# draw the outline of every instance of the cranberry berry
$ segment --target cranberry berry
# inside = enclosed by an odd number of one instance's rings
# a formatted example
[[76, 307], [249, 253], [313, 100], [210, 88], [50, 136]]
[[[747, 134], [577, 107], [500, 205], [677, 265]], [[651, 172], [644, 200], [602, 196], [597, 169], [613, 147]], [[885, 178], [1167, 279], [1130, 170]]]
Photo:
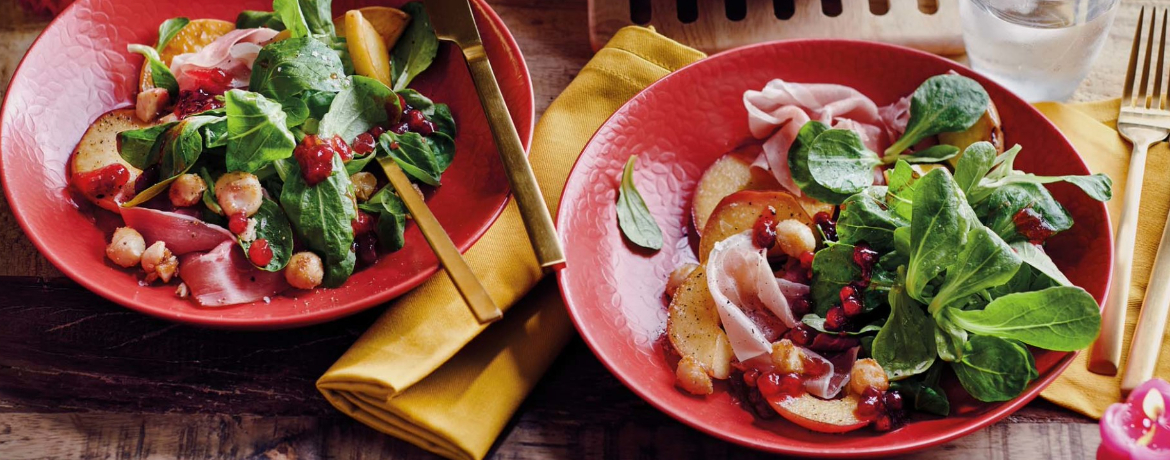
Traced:
[[265, 267], [270, 263], [274, 255], [267, 240], [262, 238], [256, 240], [249, 246], [248, 253], [249, 260], [255, 265], [259, 267]]
[[848, 320], [843, 307], [839, 305], [831, 307], [826, 314], [824, 325], [825, 330], [836, 332], [842, 331], [847, 327]]
[[759, 217], [755, 222], [753, 226], [753, 243], [758, 247], [762, 249], [769, 249], [775, 245], [777, 236], [776, 229], [776, 222], [772, 216], [765, 214]]
[[228, 225], [230, 231], [236, 235], [240, 235], [246, 232], [248, 225], [248, 216], [242, 211], [229, 216]]
[[835, 241], [837, 240], [836, 223], [832, 218], [832, 216], [826, 212], [817, 212], [813, 218], [814, 222], [827, 240]]

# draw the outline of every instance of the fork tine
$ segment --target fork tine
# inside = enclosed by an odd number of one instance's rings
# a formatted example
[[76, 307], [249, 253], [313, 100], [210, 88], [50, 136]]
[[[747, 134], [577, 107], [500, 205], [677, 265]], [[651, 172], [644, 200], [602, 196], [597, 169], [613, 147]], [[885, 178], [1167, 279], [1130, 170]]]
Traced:
[[1142, 36], [1142, 27], [1144, 20], [1144, 11], [1145, 7], [1143, 6], [1140, 11], [1134, 36], [1134, 40], [1126, 75], [1125, 86], [1123, 94], [1123, 105], [1133, 105], [1133, 100], [1132, 96], [1141, 36]]
[[1157, 15], [1157, 8], [1154, 7], [1151, 14], [1150, 25], [1148, 33], [1141, 79], [1138, 89], [1138, 97], [1137, 106], [1143, 108], [1148, 108], [1147, 89], [1151, 71], [1152, 59], [1153, 41], [1155, 33], [1155, 22]]
[[1163, 110], [1167, 109], [1166, 108], [1161, 92], [1161, 86], [1163, 71], [1165, 63], [1164, 59], [1166, 42], [1167, 26], [1167, 10], [1163, 11], [1161, 32], [1159, 44], [1158, 61], [1155, 77], [1152, 100], [1150, 104], [1152, 108]]

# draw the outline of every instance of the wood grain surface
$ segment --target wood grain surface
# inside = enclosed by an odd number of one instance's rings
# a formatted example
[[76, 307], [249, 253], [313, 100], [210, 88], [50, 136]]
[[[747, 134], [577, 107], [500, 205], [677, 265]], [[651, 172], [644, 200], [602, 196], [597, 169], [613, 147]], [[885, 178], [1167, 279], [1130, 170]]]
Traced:
[[[431, 459], [435, 457], [406, 443], [378, 433], [334, 411], [314, 389], [313, 382], [382, 311], [381, 307], [333, 323], [289, 331], [249, 333], [204, 330], [160, 321], [128, 311], [76, 286], [38, 255], [0, 197], [0, 458], [93, 458]], [[493, 451], [494, 459], [593, 458], [762, 458], [767, 457], [700, 434], [650, 407], [612, 377], [579, 339], [574, 340], [518, 412]], [[532, 72], [538, 113], [543, 111], [591, 56], [585, 0], [493, 0], [492, 5], [514, 33]], [[1093, 421], [1043, 402], [1035, 402], [996, 425], [956, 441], [911, 457], [971, 459], [1092, 458], [1100, 437]], [[1123, 2], [1107, 45], [1073, 100], [1094, 100], [1119, 95], [1132, 28], [1140, 4], [1170, 5], [1170, 0]], [[0, 0], [0, 95], [24, 51], [48, 21], [20, 13], [13, 0]]]

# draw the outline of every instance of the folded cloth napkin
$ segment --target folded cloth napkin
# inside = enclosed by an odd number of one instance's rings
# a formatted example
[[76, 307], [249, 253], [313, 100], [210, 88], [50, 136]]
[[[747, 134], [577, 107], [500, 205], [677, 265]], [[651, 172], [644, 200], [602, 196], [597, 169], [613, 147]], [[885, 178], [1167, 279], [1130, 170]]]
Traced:
[[[544, 279], [527, 241], [519, 211], [513, 201], [480, 240], [464, 256], [497, 304], [506, 307], [504, 319], [486, 328], [476, 322], [445, 273], [437, 274], [390, 306], [387, 311], [317, 382], [318, 388], [337, 409], [374, 428], [451, 459], [482, 459], [522, 401], [573, 333], [554, 279]], [[644, 28], [630, 27], [617, 33], [545, 112], [538, 125], [529, 157], [546, 201], [554, 215], [569, 172], [589, 138], [615, 110], [649, 84], [704, 55]]]
[[[1107, 204], [1115, 229], [1122, 207], [1125, 187], [1133, 185], [1126, 182], [1131, 146], [1123, 140], [1116, 129], [1120, 103], [1117, 99], [1083, 104], [1040, 103], [1036, 105], [1071, 141], [1093, 172], [1108, 174], [1114, 181], [1114, 199]], [[1141, 305], [1170, 205], [1170, 149], [1163, 141], [1150, 149], [1147, 161], [1133, 262], [1133, 275], [1129, 293], [1126, 332], [1124, 346], [1127, 351], [1138, 318]], [[1090, 373], [1086, 367], [1088, 355], [1086, 351], [1081, 353], [1060, 378], [1041, 393], [1043, 397], [1059, 405], [1094, 418], [1100, 418], [1109, 405], [1122, 400], [1119, 387], [1121, 376], [1111, 377]], [[1170, 334], [1164, 338], [1155, 375], [1164, 378], [1170, 377]], [[1120, 366], [1124, 368], [1127, 352]], [[1164, 283], [1170, 280], [1153, 280]]]

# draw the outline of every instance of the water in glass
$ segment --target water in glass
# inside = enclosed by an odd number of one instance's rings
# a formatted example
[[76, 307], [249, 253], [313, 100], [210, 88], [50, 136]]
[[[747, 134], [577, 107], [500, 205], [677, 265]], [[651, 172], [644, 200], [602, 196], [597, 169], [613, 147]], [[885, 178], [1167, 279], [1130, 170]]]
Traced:
[[1113, 19], [1118, 0], [959, 0], [965, 44], [971, 66], [1029, 101], [1062, 100], [1069, 98], [1086, 75], [1092, 61], [1101, 48]]

